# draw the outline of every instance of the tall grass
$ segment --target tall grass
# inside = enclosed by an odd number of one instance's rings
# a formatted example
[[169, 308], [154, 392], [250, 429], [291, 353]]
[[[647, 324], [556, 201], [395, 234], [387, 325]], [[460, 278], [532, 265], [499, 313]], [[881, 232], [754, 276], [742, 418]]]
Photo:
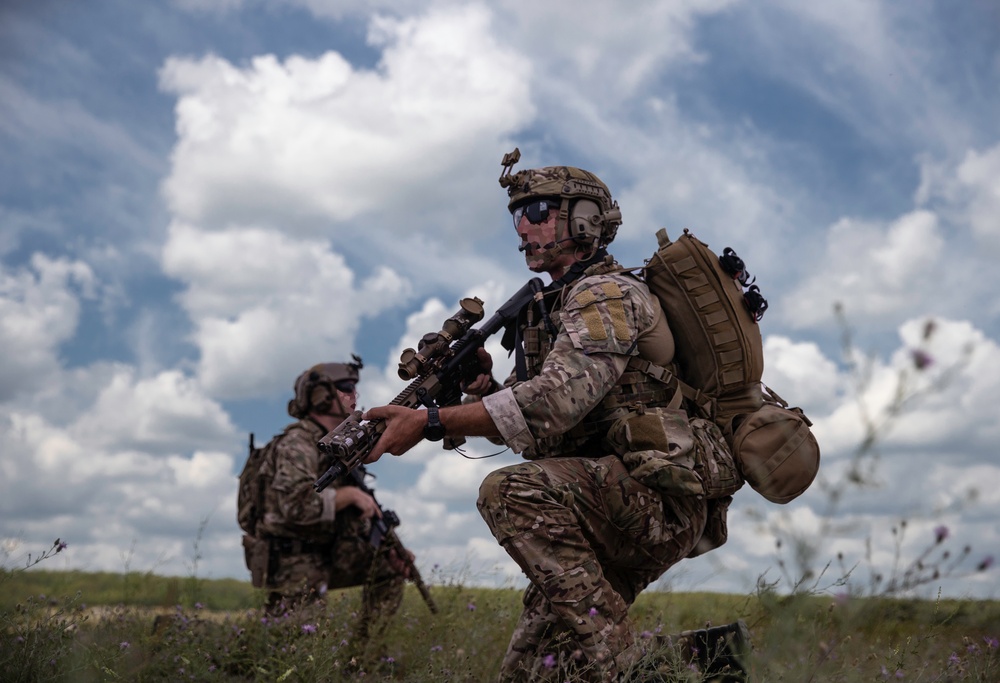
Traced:
[[[0, 579], [5, 601], [0, 609], [0, 669], [4, 681], [413, 681], [493, 681], [521, 606], [519, 590], [474, 588], [457, 585], [431, 587], [440, 612], [432, 616], [413, 587], [408, 587], [402, 608], [385, 633], [365, 645], [354, 640], [360, 603], [359, 588], [331, 593], [325, 610], [303, 610], [278, 619], [267, 618], [259, 608], [264, 596], [242, 581], [204, 580], [200, 589], [205, 602], [163, 605], [176, 578], [145, 576], [128, 603], [115, 601], [115, 575], [34, 571], [6, 573]], [[766, 590], [753, 595], [653, 592], [641, 594], [632, 612], [641, 638], [652, 654], [662, 655], [665, 635], [741, 617], [750, 625], [755, 647], [752, 664], [756, 681], [976, 681], [990, 683], [1000, 680], [1000, 602], [780, 595]], [[683, 668], [661, 679], [667, 681], [699, 680]], [[25, 596], [11, 604], [11, 595]]]

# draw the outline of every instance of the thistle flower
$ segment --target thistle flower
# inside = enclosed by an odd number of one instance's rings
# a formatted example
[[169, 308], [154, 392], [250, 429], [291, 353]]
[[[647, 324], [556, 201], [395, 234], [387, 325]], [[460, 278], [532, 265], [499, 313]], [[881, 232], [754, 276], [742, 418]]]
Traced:
[[944, 525], [940, 525], [934, 529], [935, 539], [935, 543], [938, 544], [942, 543], [949, 535], [949, 531], [948, 527]]

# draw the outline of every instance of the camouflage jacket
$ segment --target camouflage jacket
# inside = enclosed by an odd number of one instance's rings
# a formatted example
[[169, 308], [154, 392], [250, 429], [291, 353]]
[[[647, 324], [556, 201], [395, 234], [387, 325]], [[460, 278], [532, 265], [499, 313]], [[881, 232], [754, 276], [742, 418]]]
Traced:
[[[658, 324], [664, 325], [658, 300], [640, 280], [618, 270], [617, 264], [609, 256], [606, 261], [590, 266], [580, 279], [563, 289], [552, 310], [551, 317], [557, 332], [554, 343], [545, 345], [536, 369], [527, 381], [515, 382], [513, 376], [505, 382], [506, 388], [482, 398], [484, 405], [500, 431], [503, 440], [511, 449], [529, 459], [571, 455], [604, 455], [608, 452], [589, 451], [585, 446], [593, 443], [592, 434], [584, 433], [585, 424], [606, 419], [612, 413], [605, 398], [621, 390], [623, 383], [639, 381], [627, 369], [630, 357], [639, 355], [644, 337], [652, 334]], [[672, 340], [668, 358], [655, 359], [661, 363], [669, 363], [672, 358]]]
[[270, 477], [270, 485], [265, 489], [263, 521], [258, 528], [263, 535], [297, 538], [315, 542], [331, 541], [334, 530], [336, 488], [331, 486], [318, 495], [312, 486], [321, 473], [320, 453], [316, 444], [328, 431], [309, 417], [287, 426], [268, 447], [268, 452], [260, 475]]

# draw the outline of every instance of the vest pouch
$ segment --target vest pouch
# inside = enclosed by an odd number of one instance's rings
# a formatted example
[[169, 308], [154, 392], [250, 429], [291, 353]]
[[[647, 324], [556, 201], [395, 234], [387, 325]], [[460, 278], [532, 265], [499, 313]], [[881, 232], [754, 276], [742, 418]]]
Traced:
[[713, 422], [699, 418], [690, 419], [682, 409], [652, 408], [615, 420], [608, 434], [608, 442], [622, 459], [632, 477], [665, 495], [692, 496], [714, 499], [731, 495], [741, 487], [743, 480], [719, 429]]
[[799, 496], [811, 485], [818, 471], [820, 459], [819, 445], [809, 428], [811, 424], [800, 408], [790, 408], [767, 401], [760, 409], [744, 417], [733, 435], [732, 448], [743, 475], [752, 488], [771, 502], [785, 504]]
[[252, 586], [256, 588], [266, 587], [270, 557], [270, 545], [268, 541], [244, 534], [242, 540], [247, 568], [250, 570]]
[[686, 557], [693, 558], [718, 548], [725, 544], [728, 539], [727, 513], [733, 499], [731, 495], [710, 501], [708, 505], [708, 515], [704, 532], [692, 551]]

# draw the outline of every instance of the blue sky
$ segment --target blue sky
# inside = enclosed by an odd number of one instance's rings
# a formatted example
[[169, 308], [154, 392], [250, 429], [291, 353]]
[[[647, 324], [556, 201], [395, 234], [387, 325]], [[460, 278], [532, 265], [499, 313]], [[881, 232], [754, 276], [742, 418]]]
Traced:
[[[656, 228], [689, 229], [717, 249], [732, 245], [747, 262], [772, 305], [763, 322], [768, 381], [782, 396], [807, 409], [823, 448], [823, 481], [842, 482], [863, 433], [859, 405], [878, 418], [903, 380], [917, 398], [883, 433], [871, 489], [852, 489], [834, 510], [820, 485], [788, 507], [770, 506], [748, 489], [737, 497], [726, 547], [670, 571], [664, 588], [744, 591], [775, 571], [774, 533], [824, 536], [822, 551], [890, 571], [895, 553], [891, 528], [906, 518], [902, 559], [916, 557], [943, 524], [956, 551], [968, 543], [975, 559], [1000, 553], [995, 521], [1000, 511], [994, 397], [1000, 389], [1000, 308], [993, 255], [1000, 244], [1000, 13], [994, 3], [701, 0], [651, 2], [629, 11], [600, 2], [513, 3], [300, 0], [38, 1], [0, 6], [0, 444], [3, 453], [0, 528], [9, 565], [60, 536], [71, 545], [51, 566], [108, 570], [137, 569], [184, 575], [202, 522], [199, 571], [206, 576], [246, 576], [234, 516], [236, 480], [250, 430], [262, 441], [282, 428], [294, 377], [312, 363], [364, 356], [361, 403], [382, 404], [403, 388], [394, 371], [398, 355], [474, 293], [493, 311], [527, 278], [497, 181], [501, 155], [517, 145], [528, 165], [569, 164], [593, 170], [612, 188], [625, 217], [613, 250], [624, 265], [640, 265], [654, 248]], [[474, 510], [475, 493], [484, 474], [515, 456], [469, 461], [425, 444], [404, 458], [379, 462], [377, 490], [404, 520], [400, 533], [425, 567], [439, 565], [476, 581], [518, 583], [517, 575]], [[996, 577], [988, 572], [941, 583], [945, 593], [996, 597]], [[851, 327], [854, 355], [846, 358], [833, 304], [842, 303]], [[924, 346], [936, 362], [924, 373], [912, 369], [911, 351]], [[920, 339], [928, 318], [936, 322], [930, 340]], [[472, 442], [472, 453], [492, 453], [490, 444]]]

